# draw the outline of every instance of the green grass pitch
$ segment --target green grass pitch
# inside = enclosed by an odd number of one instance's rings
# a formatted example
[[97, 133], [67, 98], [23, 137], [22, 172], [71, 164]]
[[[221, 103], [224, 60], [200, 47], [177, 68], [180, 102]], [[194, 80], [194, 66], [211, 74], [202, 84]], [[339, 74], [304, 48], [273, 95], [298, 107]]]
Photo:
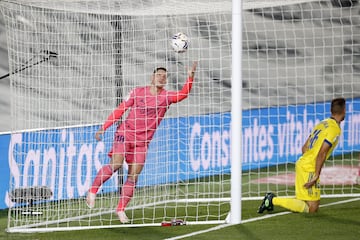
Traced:
[[[130, 240], [147, 239], [222, 239], [264, 239], [291, 240], [302, 239], [313, 240], [325, 239], [329, 240], [342, 239], [352, 240], [359, 239], [360, 233], [360, 197], [346, 198], [343, 197], [339, 198], [323, 198], [321, 201], [321, 207], [318, 213], [314, 214], [306, 214], [292, 213], [280, 208], [276, 208], [271, 214], [258, 214], [256, 211], [261, 200], [248, 200], [242, 202], [242, 224], [234, 225], [190, 225], [170, 227], [150, 227], [107, 228], [92, 230], [67, 231], [40, 233], [10, 233], [6, 232], [8, 216], [8, 210], [0, 210], [0, 239], [14, 239], [45, 240], [58, 239], [65, 240], [69, 239], [76, 240], [85, 240], [98, 239], [115, 240], [126, 239]], [[341, 158], [350, 159], [349, 163], [354, 164], [358, 163], [359, 156], [358, 153], [347, 156]], [[353, 189], [360, 194], [360, 185], [355, 185]], [[260, 185], [259, 192], [265, 191], [264, 187]], [[267, 172], [271, 169], [263, 169]], [[249, 189], [243, 188], [243, 192]]]

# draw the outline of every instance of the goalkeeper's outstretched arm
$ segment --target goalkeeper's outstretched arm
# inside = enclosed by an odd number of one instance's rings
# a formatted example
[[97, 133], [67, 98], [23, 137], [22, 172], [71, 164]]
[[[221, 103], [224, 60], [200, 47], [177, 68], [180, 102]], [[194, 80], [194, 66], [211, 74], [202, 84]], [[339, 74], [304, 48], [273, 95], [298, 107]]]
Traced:
[[176, 93], [177, 94], [173, 96], [172, 101], [174, 104], [183, 100], [187, 97], [191, 90], [194, 78], [195, 73], [197, 66], [197, 61], [195, 61], [192, 66], [189, 70], [188, 73], [188, 77], [186, 82], [181, 90]]
[[119, 120], [129, 107], [131, 104], [129, 100], [128, 100], [121, 102], [115, 110], [109, 115], [107, 119], [104, 123], [96, 133], [95, 136], [96, 140], [100, 141], [102, 136], [106, 130], [108, 128], [115, 122]]

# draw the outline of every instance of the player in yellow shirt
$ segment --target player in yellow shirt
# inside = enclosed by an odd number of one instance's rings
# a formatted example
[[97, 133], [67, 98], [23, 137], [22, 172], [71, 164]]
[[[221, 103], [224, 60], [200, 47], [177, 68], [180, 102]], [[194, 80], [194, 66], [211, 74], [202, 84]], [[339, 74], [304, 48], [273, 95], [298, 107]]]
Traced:
[[271, 192], [266, 194], [257, 212], [262, 214], [265, 210], [270, 211], [274, 210], [274, 206], [280, 206], [285, 208], [294, 212], [301, 212], [312, 213], [318, 210], [320, 202], [320, 184], [319, 179], [322, 167], [325, 161], [331, 154], [338, 142], [341, 132], [340, 123], [345, 119], [346, 111], [346, 102], [344, 98], [337, 98], [332, 100], [331, 105], [331, 117], [323, 120], [315, 126], [302, 148], [302, 155], [296, 163], [295, 198], [283, 198], [277, 197]]

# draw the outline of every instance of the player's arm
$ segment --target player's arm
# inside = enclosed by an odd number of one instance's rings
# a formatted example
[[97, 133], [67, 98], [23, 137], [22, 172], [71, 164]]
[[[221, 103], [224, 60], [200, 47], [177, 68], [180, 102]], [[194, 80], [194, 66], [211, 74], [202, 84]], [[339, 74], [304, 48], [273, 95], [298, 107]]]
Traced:
[[107, 119], [104, 123], [96, 133], [95, 136], [96, 140], [100, 141], [101, 139], [101, 135], [103, 135], [107, 128], [108, 128], [115, 122], [119, 120], [126, 111], [133, 103], [133, 98], [130, 98], [120, 103], [116, 109], [109, 115]]
[[186, 99], [191, 90], [195, 73], [197, 65], [197, 62], [195, 61], [192, 66], [192, 67], [188, 72], [188, 76], [187, 80], [182, 89], [175, 94], [172, 98], [171, 101], [172, 103], [176, 103]]
[[314, 175], [311, 180], [304, 185], [305, 188], [309, 188], [313, 186], [319, 178], [320, 176], [323, 165], [326, 159], [326, 157], [332, 145], [331, 144], [331, 143], [326, 140], [323, 142], [321, 147], [316, 158], [315, 168], [315, 172]]
[[310, 135], [308, 138], [309, 139], [307, 139], [302, 147], [302, 154], [304, 154], [308, 149], [310, 139]]

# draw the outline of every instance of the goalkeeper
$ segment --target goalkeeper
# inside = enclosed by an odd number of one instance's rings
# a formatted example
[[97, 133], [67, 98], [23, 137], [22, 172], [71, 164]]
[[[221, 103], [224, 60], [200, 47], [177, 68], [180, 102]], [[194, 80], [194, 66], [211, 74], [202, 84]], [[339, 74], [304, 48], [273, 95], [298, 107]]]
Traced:
[[108, 117], [102, 126], [96, 133], [95, 138], [99, 141], [106, 130], [114, 123], [118, 121], [127, 110], [129, 110], [128, 116], [117, 128], [115, 134], [112, 148], [108, 155], [111, 159], [109, 164], [105, 165], [99, 170], [87, 195], [86, 202], [89, 208], [93, 208], [95, 203], [96, 194], [101, 185], [111, 177], [123, 164], [124, 160], [128, 163], [128, 170], [127, 179], [123, 186], [116, 211], [121, 223], [126, 223], [129, 221], [125, 213], [125, 208], [133, 196], [138, 177], [142, 170], [144, 165], [148, 146], [154, 134], [170, 105], [181, 101], [187, 97], [192, 87], [195, 72], [198, 62], [194, 62], [188, 73], [188, 77], [186, 82], [181, 90], [177, 92], [173, 91], [168, 91], [164, 88], [167, 82], [167, 70], [162, 67], [156, 68], [153, 73], [150, 86], [136, 88], [131, 91], [129, 97], [121, 103]]
[[345, 119], [346, 111], [346, 103], [344, 98], [337, 98], [332, 100], [331, 105], [331, 117], [323, 120], [315, 126], [302, 148], [302, 155], [296, 163], [295, 194], [295, 198], [281, 198], [277, 197], [272, 193], [267, 193], [264, 198], [262, 203], [258, 209], [258, 213], [262, 213], [266, 210], [271, 212], [275, 206], [280, 206], [285, 208], [294, 212], [301, 212], [310, 213], [317, 212], [320, 202], [320, 183], [319, 179], [322, 167], [325, 161], [331, 154], [338, 142], [341, 132], [340, 123]]

